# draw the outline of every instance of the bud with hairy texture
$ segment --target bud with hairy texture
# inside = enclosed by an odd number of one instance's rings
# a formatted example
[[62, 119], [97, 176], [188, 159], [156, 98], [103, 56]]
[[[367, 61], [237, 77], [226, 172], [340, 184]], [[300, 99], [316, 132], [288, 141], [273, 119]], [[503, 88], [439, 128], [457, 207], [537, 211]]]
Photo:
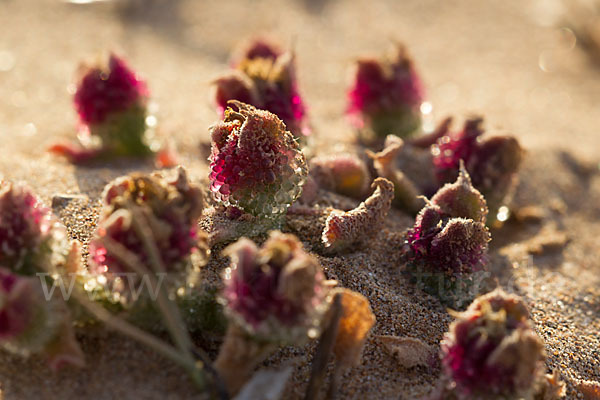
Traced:
[[152, 153], [146, 141], [146, 126], [147, 104], [149, 93], [145, 82], [138, 77], [129, 67], [124, 60], [114, 54], [110, 54], [105, 65], [84, 66], [80, 67], [80, 76], [74, 96], [74, 104], [79, 117], [80, 137], [82, 145], [78, 146], [71, 144], [58, 144], [52, 147], [51, 151], [65, 156], [74, 162], [83, 162], [98, 158], [108, 158], [118, 156], [145, 156]]
[[202, 211], [203, 201], [200, 189], [189, 183], [185, 170], [179, 167], [172, 176], [156, 173], [150, 175], [134, 174], [116, 179], [105, 187], [103, 194], [103, 205], [96, 233], [90, 244], [89, 250], [92, 269], [99, 273], [109, 272], [114, 273], [131, 272], [129, 268], [107, 248], [104, 242], [105, 238], [111, 239], [137, 255], [142, 264], [149, 266], [149, 256], [143, 243], [140, 231], [135, 227], [134, 218], [142, 218], [150, 231], [151, 237], [168, 272], [173, 271], [181, 271], [188, 264], [189, 255], [198, 248], [201, 238], [198, 234], [197, 221]]
[[26, 185], [0, 181], [0, 264], [21, 275], [31, 275], [37, 272], [61, 272], [64, 268], [70, 253], [70, 245], [64, 226], [58, 223], [48, 208], [44, 206], [34, 193]]
[[436, 144], [431, 147], [434, 167], [439, 184], [443, 184], [454, 180], [458, 174], [461, 159], [470, 174], [473, 184], [485, 197], [490, 210], [490, 215], [492, 219], [496, 216], [498, 210], [510, 195], [516, 183], [516, 175], [523, 158], [523, 152], [517, 140], [509, 136], [497, 136], [482, 140], [483, 131], [482, 126], [483, 118], [475, 117], [466, 121], [461, 131], [447, 133], [438, 139]]
[[56, 369], [65, 364], [70, 364], [78, 366], [83, 366], [83, 355], [75, 339], [71, 326], [69, 312], [63, 300], [56, 297], [46, 299], [38, 277], [26, 277], [16, 274], [5, 268], [0, 267], [0, 347], [9, 351], [26, 356], [34, 353], [46, 355], [51, 368]]
[[420, 107], [424, 96], [421, 82], [403, 45], [398, 45], [392, 56], [382, 60], [366, 58], [359, 60], [348, 95], [349, 103], [347, 112], [353, 123], [362, 133], [369, 132], [373, 137], [365, 139], [373, 140], [378, 138], [382, 139], [390, 133], [404, 138], [414, 133], [421, 125]]
[[226, 206], [236, 207], [254, 216], [277, 219], [286, 212], [288, 207], [299, 197], [308, 173], [305, 158], [293, 136], [277, 116], [267, 111], [259, 110], [249, 105], [232, 100], [231, 103], [238, 111], [228, 107], [225, 113], [224, 121], [218, 123], [211, 128], [212, 150], [210, 157], [210, 188], [216, 200]]
[[445, 186], [437, 192], [417, 216], [415, 224], [406, 234], [406, 239], [403, 255], [412, 276], [419, 280], [424, 290], [439, 297], [444, 302], [460, 307], [473, 293], [463, 294], [459, 292], [465, 289], [470, 290], [474, 273], [483, 270], [487, 262], [487, 253], [490, 234], [485, 224], [487, 209], [485, 201], [479, 192], [472, 187], [469, 176], [463, 167], [456, 182]]
[[536, 392], [543, 379], [545, 354], [543, 344], [533, 328], [526, 305], [519, 297], [507, 294], [498, 289], [476, 299], [465, 312], [457, 314], [442, 342], [442, 360], [445, 372], [452, 382], [456, 396], [460, 399], [472, 399], [477, 398], [495, 400], [514, 398], [533, 399]]
[[216, 80], [216, 91], [215, 95], [218, 111], [223, 114], [229, 100], [237, 100], [274, 113], [284, 122], [288, 130], [299, 139], [310, 135], [306, 114], [306, 108], [297, 88], [297, 82], [295, 70], [295, 59], [293, 53], [283, 53], [280, 49], [264, 40], [257, 40], [249, 45], [243, 53], [234, 59], [234, 70]]
[[223, 297], [228, 314], [251, 335], [264, 340], [287, 343], [299, 343], [316, 334], [314, 330], [319, 328], [319, 323], [327, 292], [323, 273], [317, 260], [303, 250], [301, 242], [294, 236], [273, 231], [267, 241], [260, 249], [249, 239], [243, 238], [226, 248], [225, 254], [231, 257], [232, 264], [224, 274], [225, 286]]

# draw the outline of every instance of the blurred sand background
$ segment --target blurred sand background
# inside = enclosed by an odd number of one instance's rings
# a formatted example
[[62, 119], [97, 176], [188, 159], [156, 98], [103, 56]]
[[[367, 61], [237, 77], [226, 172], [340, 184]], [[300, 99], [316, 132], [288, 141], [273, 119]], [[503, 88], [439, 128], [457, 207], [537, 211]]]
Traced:
[[[600, 178], [598, 174], [600, 70], [580, 48], [572, 32], [557, 23], [557, 1], [414, 0], [410, 1], [273, 0], [251, 1], [136, 0], [77, 5], [54, 0], [0, 0], [0, 172], [6, 179], [27, 181], [48, 204], [55, 193], [84, 193], [94, 202], [106, 182], [132, 169], [151, 169], [148, 165], [121, 165], [102, 168], [76, 168], [47, 154], [44, 149], [59, 138], [73, 138], [76, 119], [68, 90], [79, 62], [108, 49], [119, 49], [148, 82], [156, 108], [158, 138], [173, 140], [194, 179], [206, 177], [207, 164], [198, 144], [208, 141], [207, 127], [218, 118], [211, 102], [211, 81], [227, 68], [230, 51], [239, 42], [256, 34], [269, 34], [296, 50], [300, 88], [306, 98], [319, 152], [331, 151], [337, 142], [351, 142], [353, 132], [343, 117], [349, 66], [358, 55], [383, 53], [395, 39], [406, 43], [423, 78], [436, 118], [473, 112], [484, 115], [489, 133], [514, 133], [529, 152], [515, 200], [516, 207], [536, 206], [537, 221], [513, 222], [493, 232], [492, 267], [501, 285], [527, 297], [538, 331], [547, 344], [549, 369], [559, 369], [569, 386], [569, 398], [578, 398], [573, 385], [579, 379], [600, 380]], [[182, 371], [145, 348], [112, 333], [100, 331], [82, 338], [89, 365], [81, 371], [67, 369], [53, 375], [45, 370], [36, 358], [26, 361], [0, 353], [0, 388], [3, 398], [146, 398], [167, 399], [192, 398], [193, 388]], [[394, 261], [398, 235], [391, 231], [405, 229], [412, 221], [394, 210], [374, 249], [322, 261], [330, 276], [370, 297], [378, 320], [374, 333], [419, 337], [435, 347], [451, 319], [436, 301], [418, 292], [398, 275]], [[364, 364], [347, 375], [342, 399], [413, 399], [430, 391], [439, 371], [401, 368], [370, 339], [366, 349]], [[60, 215], [74, 236], [84, 241], [96, 222], [93, 209], [83, 207], [81, 215]], [[306, 361], [301, 361], [285, 398], [298, 398], [306, 381]], [[353, 286], [351, 274], [377, 280], [372, 287]], [[303, 352], [288, 350], [272, 360], [273, 365]], [[372, 278], [373, 271], [381, 271], [381, 279]]]

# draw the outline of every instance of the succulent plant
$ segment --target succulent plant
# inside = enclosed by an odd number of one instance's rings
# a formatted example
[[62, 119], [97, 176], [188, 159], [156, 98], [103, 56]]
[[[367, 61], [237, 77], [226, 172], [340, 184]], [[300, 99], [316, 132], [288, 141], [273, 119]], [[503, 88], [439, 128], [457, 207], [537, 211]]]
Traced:
[[32, 354], [45, 354], [51, 368], [56, 369], [65, 364], [83, 366], [83, 355], [75, 339], [71, 326], [69, 312], [64, 301], [56, 296], [47, 298], [40, 283], [43, 278], [18, 275], [7, 269], [0, 266], [0, 347], [9, 351], [25, 356]]
[[52, 215], [50, 211], [25, 184], [16, 184], [6, 181], [0, 181], [0, 264], [21, 275], [32, 275], [38, 272], [65, 273], [67, 265], [71, 252], [71, 246], [64, 227]]
[[419, 129], [421, 125], [421, 117], [420, 108], [424, 96], [421, 82], [409, 57], [403, 45], [399, 44], [395, 49], [394, 53], [384, 59], [363, 58], [358, 61], [352, 84], [348, 94], [348, 105], [347, 112], [353, 125], [358, 128], [363, 140], [367, 142], [375, 142], [389, 134], [405, 137], [409, 136]]
[[356, 208], [347, 212], [337, 211], [333, 211], [327, 218], [322, 235], [322, 241], [325, 247], [328, 252], [337, 252], [348, 248], [352, 245], [371, 239], [373, 234], [381, 227], [390, 208], [392, 200], [394, 196], [394, 187], [392, 183], [384, 178], [376, 178], [371, 185], [374, 190], [372, 195], [363, 202]]
[[[156, 173], [150, 175], [134, 174], [116, 179], [105, 187], [103, 194], [103, 205], [95, 237], [91, 240], [89, 248], [91, 271], [98, 274], [114, 274], [133, 272], [106, 244], [107, 239], [117, 243], [137, 255], [145, 269], [152, 271], [148, 251], [143, 241], [149, 236], [159, 253], [160, 259], [167, 272], [183, 272], [189, 264], [191, 254], [201, 247], [202, 237], [198, 235], [197, 221], [202, 211], [203, 201], [200, 189], [189, 183], [185, 170], [180, 167], [171, 175]], [[135, 222], [143, 222], [148, 231], [143, 231]]]
[[49, 209], [43, 206], [37, 198], [27, 187], [6, 182], [0, 182], [0, 264], [10, 267], [13, 271], [23, 274], [32, 274], [39, 269], [39, 265], [47, 259], [51, 251], [50, 246], [52, 222]]
[[260, 249], [249, 239], [243, 238], [225, 249], [224, 254], [231, 258], [231, 266], [224, 271], [224, 288], [222, 296], [226, 314], [231, 320], [215, 366], [227, 385], [230, 394], [234, 394], [249, 377], [255, 366], [280, 344], [299, 345], [318, 335], [323, 314], [327, 308], [327, 298], [328, 286], [317, 260], [302, 249], [302, 245], [295, 236], [274, 231]]
[[456, 183], [447, 184], [439, 190], [419, 213], [413, 227], [407, 231], [403, 256], [409, 271], [425, 291], [438, 296], [443, 301], [459, 307], [475, 293], [461, 293], [465, 290], [471, 291], [475, 272], [483, 271], [487, 261], [487, 253], [490, 234], [485, 224], [487, 213], [486, 201], [477, 190], [473, 188], [468, 173], [462, 168]]
[[310, 174], [318, 184], [322, 188], [351, 197], [358, 198], [362, 198], [368, 190], [371, 177], [365, 162], [355, 155], [348, 153], [341, 153], [343, 154], [327, 155], [313, 158], [310, 162]]
[[257, 108], [267, 110], [277, 115], [285, 124], [287, 128], [295, 137], [303, 139], [311, 134], [306, 115], [306, 108], [298, 90], [295, 68], [295, 59], [293, 53], [289, 52], [284, 53], [278, 48], [263, 39], [259, 39], [248, 46], [234, 61], [235, 70], [215, 80], [216, 88], [215, 98], [217, 105], [218, 111], [224, 114], [229, 100], [236, 100], [250, 104]]
[[232, 266], [226, 270], [224, 278], [225, 282], [223, 297], [228, 314], [251, 335], [265, 340], [286, 343], [298, 343], [315, 334], [313, 330], [318, 328], [319, 319], [327, 292], [324, 284], [325, 280], [318, 261], [303, 250], [301, 242], [293, 235], [272, 231], [268, 239], [260, 249], [249, 239], [243, 238], [226, 248], [224, 254], [231, 257]]
[[532, 399], [544, 377], [545, 368], [544, 364], [545, 358], [544, 345], [533, 328], [526, 305], [519, 297], [505, 293], [500, 288], [476, 299], [465, 312], [456, 314], [456, 318], [442, 342], [442, 360], [445, 372], [449, 378], [458, 399], [487, 399], [491, 400], [510, 399]]
[[56, 153], [65, 156], [73, 162], [80, 163], [99, 158], [107, 158], [123, 156], [146, 156], [152, 154], [146, 135], [147, 104], [149, 93], [145, 82], [132, 71], [123, 59], [111, 53], [105, 65], [85, 66], [80, 67], [80, 76], [74, 96], [74, 104], [79, 117], [79, 131], [80, 145], [68, 144], [58, 144], [49, 149]]
[[436, 144], [431, 147], [435, 172], [440, 185], [454, 180], [458, 174], [460, 162], [463, 161], [467, 170], [470, 174], [473, 184], [485, 197], [490, 211], [490, 222], [494, 222], [499, 209], [510, 195], [515, 184], [516, 174], [523, 159], [523, 152], [518, 142], [514, 137], [506, 136], [496, 136], [486, 139], [482, 139], [483, 131], [482, 127], [483, 119], [479, 117], [475, 117], [466, 121], [462, 130], [458, 132], [449, 132], [438, 139]]
[[299, 197], [308, 173], [305, 158], [298, 144], [291, 133], [285, 129], [283, 122], [274, 114], [237, 101], [228, 102], [238, 110], [231, 108], [226, 109], [224, 120], [211, 127], [212, 149], [210, 157], [210, 188], [216, 200], [225, 206], [238, 208], [251, 215], [262, 218], [278, 220], [286, 212], [288, 207]]

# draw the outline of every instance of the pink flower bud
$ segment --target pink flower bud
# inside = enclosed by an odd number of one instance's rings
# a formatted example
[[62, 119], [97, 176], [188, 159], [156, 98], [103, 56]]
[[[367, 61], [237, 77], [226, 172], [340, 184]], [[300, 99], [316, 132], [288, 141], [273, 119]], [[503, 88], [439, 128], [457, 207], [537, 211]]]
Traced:
[[172, 177], [157, 173], [150, 175], [135, 174], [119, 178], [106, 186], [103, 195], [103, 206], [95, 237], [91, 242], [89, 248], [91, 263], [98, 273], [110, 272], [117, 273], [131, 271], [107, 249], [103, 242], [103, 238], [110, 238], [134, 253], [139, 257], [141, 262], [148, 266], [148, 255], [142, 243], [140, 235], [133, 225], [133, 218], [144, 218], [152, 233], [152, 238], [168, 271], [180, 270], [185, 266], [189, 256], [198, 245], [197, 222], [203, 207], [203, 201], [200, 189], [188, 182], [185, 170], [180, 166]]
[[224, 121], [217, 124], [211, 128], [212, 148], [210, 159], [210, 188], [216, 200], [227, 206], [233, 206], [255, 216], [267, 218], [277, 218], [284, 214], [289, 206], [300, 196], [307, 174], [306, 160], [293, 136], [277, 116], [269, 112], [257, 109], [249, 105], [235, 101], [229, 103], [238, 108], [237, 112], [230, 108], [226, 110]]
[[438, 139], [437, 143], [431, 147], [433, 162], [438, 182], [442, 184], [453, 181], [458, 174], [461, 160], [470, 174], [473, 184], [484, 196], [490, 209], [490, 222], [494, 222], [498, 210], [510, 196], [516, 182], [516, 175], [523, 159], [523, 151], [515, 138], [508, 136], [497, 136], [482, 140], [483, 131], [482, 126], [483, 118], [475, 117], [466, 121], [464, 127], [461, 131], [448, 133]]
[[65, 364], [83, 366], [83, 355], [73, 335], [69, 313], [64, 301], [56, 296], [47, 298], [41, 286], [40, 277], [26, 277], [15, 274], [4, 268], [0, 268], [0, 347], [12, 352], [27, 356], [34, 353], [46, 355], [52, 368], [56, 369]]
[[455, 385], [455, 391], [459, 398], [479, 398], [494, 399], [517, 398], [532, 398], [538, 386], [544, 378], [544, 363], [545, 357], [544, 346], [531, 324], [527, 308], [521, 299], [498, 289], [476, 299], [465, 312], [457, 314], [456, 318], [442, 342], [442, 358], [445, 372]]
[[7, 266], [14, 271], [24, 274], [30, 274], [39, 269], [39, 265], [42, 261], [52, 251], [47, 245], [51, 237], [51, 230], [52, 222], [49, 209], [43, 206], [34, 194], [26, 187], [22, 185], [16, 185], [6, 182], [0, 182], [0, 264]]
[[216, 100], [218, 111], [222, 113], [226, 109], [228, 100], [237, 100], [271, 112], [278, 116], [285, 124], [288, 130], [298, 138], [303, 138], [311, 134], [306, 115], [306, 108], [297, 88], [297, 82], [295, 70], [295, 59], [292, 53], [283, 53], [274, 46], [263, 40], [258, 40], [250, 45], [234, 63], [235, 71], [215, 81], [216, 87]]
[[225, 285], [223, 296], [228, 314], [251, 335], [264, 340], [293, 344], [300, 343], [315, 335], [319, 327], [320, 317], [325, 308], [326, 288], [323, 274], [317, 260], [303, 250], [302, 245], [295, 236], [273, 231], [267, 241], [260, 249], [249, 239], [243, 238], [226, 248], [225, 252], [231, 259], [231, 267], [226, 270], [224, 276]]
[[125, 61], [114, 54], [110, 54], [105, 65], [84, 66], [80, 67], [80, 76], [74, 96], [74, 104], [79, 117], [80, 138], [82, 142], [81, 147], [67, 144], [58, 144], [51, 147], [50, 151], [66, 157], [73, 162], [80, 163], [103, 157], [108, 158], [118, 156], [145, 156], [152, 153], [146, 141], [146, 126], [147, 104], [149, 93], [145, 82], [138, 77], [128, 66]]
[[367, 131], [375, 137], [369, 139], [382, 139], [389, 134], [405, 137], [415, 132], [421, 125], [420, 107], [424, 96], [421, 82], [414, 68], [412, 61], [407, 54], [404, 46], [398, 45], [394, 54], [387, 58], [381, 60], [365, 58], [359, 60], [348, 95], [349, 104], [347, 111], [352, 123], [361, 131]]

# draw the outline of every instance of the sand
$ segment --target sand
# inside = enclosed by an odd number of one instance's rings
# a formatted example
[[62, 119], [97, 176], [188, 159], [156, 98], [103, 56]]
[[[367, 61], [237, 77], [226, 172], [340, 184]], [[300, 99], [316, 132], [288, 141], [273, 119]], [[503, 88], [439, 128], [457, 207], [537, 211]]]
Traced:
[[[315, 151], [324, 153], [352, 141], [352, 131], [343, 117], [349, 64], [360, 54], [380, 54], [394, 38], [406, 42], [422, 75], [437, 118], [474, 112], [484, 115], [490, 133], [513, 133], [528, 151], [513, 205], [520, 218], [492, 232], [491, 268], [501, 287], [522, 294], [530, 307], [535, 325], [546, 345], [548, 370], [558, 369], [568, 384], [568, 398], [579, 398], [573, 384], [579, 379], [600, 381], [600, 262], [597, 256], [600, 243], [600, 179], [598, 172], [597, 100], [600, 95], [599, 69], [574, 42], [571, 31], [560, 29], [541, 8], [544, 2], [422, 1], [256, 1], [147, 1], [150, 6], [133, 15], [130, 8], [111, 4], [73, 5], [54, 0], [0, 0], [0, 173], [9, 179], [29, 182], [48, 206], [58, 193], [82, 194], [88, 197], [56, 210], [73, 237], [85, 242], [95, 226], [98, 196], [106, 182], [131, 170], [151, 171], [152, 164], [118, 163], [97, 168], [76, 168], [44, 152], [50, 142], [74, 136], [75, 117], [68, 88], [79, 60], [113, 47], [121, 50], [148, 81], [155, 101], [159, 138], [174, 140], [194, 181], [205, 179], [208, 165], [201, 144], [208, 142], [207, 129], [217, 118], [211, 103], [211, 80], [227, 68], [228, 53], [237, 42], [255, 33], [271, 33], [296, 48], [300, 85], [308, 103], [315, 134]], [[36, 357], [25, 360], [0, 352], [0, 388], [3, 398], [112, 398], [177, 399], [194, 397], [194, 388], [181, 369], [135, 342], [100, 328], [79, 333], [88, 364], [83, 370], [65, 369], [52, 375]], [[412, 224], [412, 218], [393, 210], [381, 232], [367, 246], [337, 257], [319, 257], [328, 276], [368, 297], [378, 320], [372, 334], [417, 337], [435, 348], [452, 318], [438, 301], [414, 288], [400, 273], [399, 252], [402, 231]], [[431, 391], [440, 370], [426, 367], [403, 368], [372, 336], [365, 348], [363, 364], [346, 374], [340, 399], [414, 399]], [[265, 363], [273, 369], [290, 362], [296, 366], [284, 398], [300, 398], [306, 385], [313, 346], [302, 349], [284, 348]], [[297, 230], [308, 249], [315, 245], [322, 222], [293, 216], [288, 219], [291, 231]], [[206, 269], [207, 279], [214, 279], [226, 261], [216, 255]]]

